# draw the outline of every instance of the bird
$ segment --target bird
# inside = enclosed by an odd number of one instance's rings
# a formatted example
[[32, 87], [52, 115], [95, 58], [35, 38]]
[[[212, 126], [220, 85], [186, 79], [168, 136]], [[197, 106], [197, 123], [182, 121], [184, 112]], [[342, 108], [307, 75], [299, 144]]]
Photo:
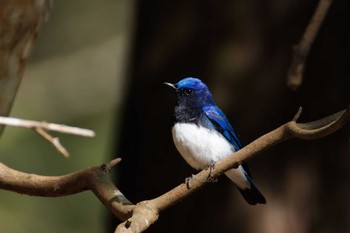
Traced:
[[[212, 95], [205, 83], [198, 78], [188, 77], [181, 80], [175, 84], [166, 82], [165, 84], [175, 89], [176, 97], [176, 103], [174, 111], [174, 120], [172, 128], [172, 135], [175, 146], [186, 162], [193, 168], [197, 170], [202, 170], [239, 150], [243, 147], [233, 128], [224, 113], [215, 103]], [[248, 204], [253, 205], [266, 203], [265, 198], [259, 190], [251, 177], [250, 173], [246, 164], [242, 164], [237, 167], [227, 171], [225, 174], [236, 186]]]

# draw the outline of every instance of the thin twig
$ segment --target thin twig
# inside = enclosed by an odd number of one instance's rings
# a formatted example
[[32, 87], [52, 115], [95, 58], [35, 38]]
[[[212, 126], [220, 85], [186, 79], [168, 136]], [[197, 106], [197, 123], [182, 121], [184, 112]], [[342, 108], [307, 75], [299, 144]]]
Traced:
[[307, 27], [300, 42], [294, 48], [293, 58], [289, 70], [287, 74], [287, 86], [293, 90], [297, 90], [301, 86], [303, 79], [303, 75], [306, 59], [309, 53], [311, 47], [315, 39], [320, 27], [321, 26], [330, 7], [333, 1], [334, 0], [320, 0], [312, 18], [309, 23]]
[[301, 115], [302, 111], [302, 107], [300, 106], [297, 112], [292, 121], [296, 122], [299, 118]]
[[76, 127], [68, 126], [60, 124], [44, 122], [40, 122], [31, 120], [26, 120], [17, 118], [7, 117], [0, 116], [0, 125], [6, 125], [20, 127], [28, 128], [32, 129], [35, 128], [39, 128], [50, 131], [56, 131], [61, 133], [70, 134], [87, 137], [93, 137], [95, 136], [95, 132], [91, 130]]
[[56, 149], [59, 153], [61, 153], [64, 157], [68, 158], [70, 155], [66, 149], [64, 148], [60, 142], [58, 137], [54, 137], [49, 134], [44, 130], [40, 128], [35, 127], [34, 130], [45, 139], [51, 143]]

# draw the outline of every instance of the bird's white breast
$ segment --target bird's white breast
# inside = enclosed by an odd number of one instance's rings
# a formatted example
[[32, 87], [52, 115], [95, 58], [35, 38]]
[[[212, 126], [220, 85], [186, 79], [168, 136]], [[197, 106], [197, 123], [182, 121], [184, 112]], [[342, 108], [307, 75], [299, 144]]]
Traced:
[[191, 123], [176, 123], [172, 129], [172, 133], [174, 142], [176, 147], [182, 156], [193, 168], [198, 169], [203, 169], [208, 166], [211, 162], [215, 162], [224, 158], [230, 155], [235, 151], [232, 145], [219, 133], [213, 130]]
[[[230, 155], [235, 151], [233, 147], [219, 132], [191, 123], [176, 123], [172, 129], [173, 140], [177, 149], [185, 160], [195, 169], [205, 169], [210, 163], [218, 161]], [[244, 168], [240, 165], [237, 169], [231, 169], [225, 173], [240, 189], [250, 188], [250, 184], [245, 175]]]

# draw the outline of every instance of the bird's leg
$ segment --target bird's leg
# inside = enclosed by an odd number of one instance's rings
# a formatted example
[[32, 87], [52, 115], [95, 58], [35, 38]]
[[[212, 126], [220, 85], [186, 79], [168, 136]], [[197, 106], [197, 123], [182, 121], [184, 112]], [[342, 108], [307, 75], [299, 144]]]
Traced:
[[216, 162], [212, 160], [211, 159], [209, 166], [209, 172], [208, 179], [213, 177], [212, 173], [215, 168], [215, 164]]
[[191, 176], [186, 178], [185, 181], [186, 186], [189, 190], [191, 187], [191, 183], [193, 175], [193, 173]]

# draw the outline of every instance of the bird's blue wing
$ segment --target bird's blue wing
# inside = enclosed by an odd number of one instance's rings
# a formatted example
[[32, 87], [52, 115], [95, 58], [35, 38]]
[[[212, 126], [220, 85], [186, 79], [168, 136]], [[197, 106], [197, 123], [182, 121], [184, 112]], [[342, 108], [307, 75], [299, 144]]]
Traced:
[[243, 147], [236, 134], [233, 128], [228, 121], [225, 115], [221, 110], [221, 109], [216, 106], [203, 106], [203, 111], [212, 124], [216, 130], [220, 132], [234, 147], [236, 151], [242, 148]]
[[[216, 106], [206, 106], [202, 108], [205, 115], [215, 129], [223, 135], [234, 147], [236, 151], [243, 147], [238, 138], [232, 126], [231, 126], [223, 112]], [[258, 203], [267, 203], [264, 197], [261, 193], [257, 188], [252, 179], [247, 165], [244, 162], [242, 165], [244, 170], [244, 174], [246, 178], [249, 182], [251, 187], [246, 189], [242, 189], [237, 186], [239, 190], [245, 199], [249, 204], [254, 205]]]

